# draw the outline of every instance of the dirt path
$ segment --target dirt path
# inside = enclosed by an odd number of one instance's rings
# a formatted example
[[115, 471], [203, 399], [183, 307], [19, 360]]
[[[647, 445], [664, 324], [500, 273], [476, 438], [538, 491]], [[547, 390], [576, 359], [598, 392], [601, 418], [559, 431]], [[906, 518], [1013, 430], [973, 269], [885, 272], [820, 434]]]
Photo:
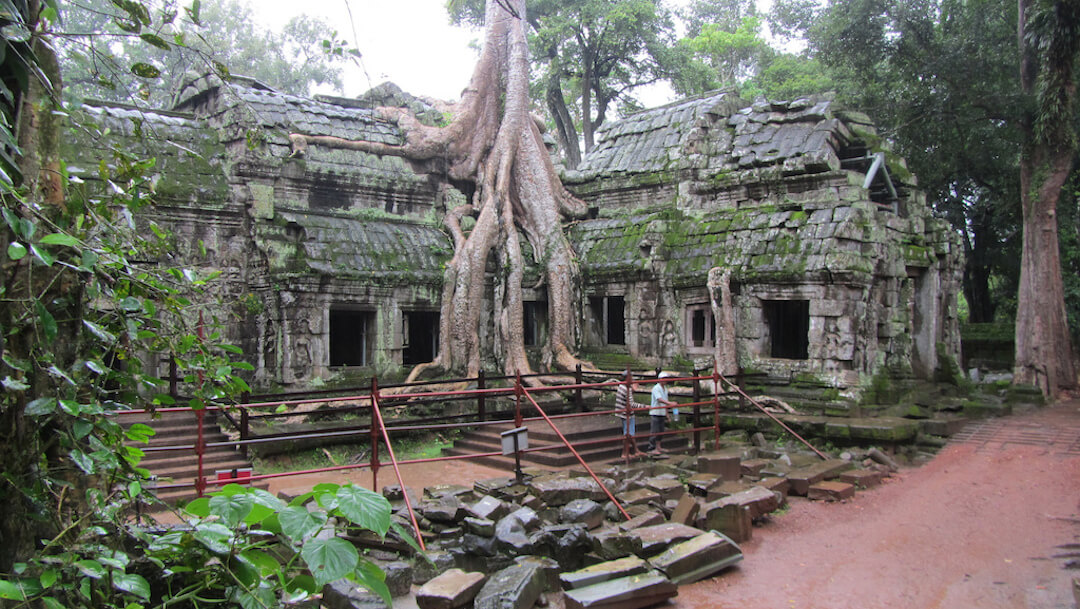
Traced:
[[861, 492], [849, 503], [825, 504], [796, 499], [789, 511], [754, 531], [754, 539], [744, 545], [745, 559], [739, 568], [720, 577], [681, 588], [675, 604], [678, 608], [741, 609], [1010, 608], [1073, 609], [1071, 581], [1080, 571], [1063, 569], [1066, 558], [1053, 558], [1068, 551], [1057, 546], [1080, 543], [1080, 401], [1074, 401], [982, 424], [921, 468], [906, 470], [876, 489]]

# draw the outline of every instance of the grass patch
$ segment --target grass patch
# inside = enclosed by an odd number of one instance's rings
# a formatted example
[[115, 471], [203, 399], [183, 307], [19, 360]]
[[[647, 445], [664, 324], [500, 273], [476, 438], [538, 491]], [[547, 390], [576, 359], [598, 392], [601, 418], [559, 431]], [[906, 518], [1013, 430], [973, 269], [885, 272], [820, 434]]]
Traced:
[[[370, 457], [370, 447], [368, 442], [359, 442], [308, 449], [291, 453], [254, 458], [254, 468], [260, 473], [279, 473], [344, 465], [366, 463]], [[456, 434], [445, 433], [413, 435], [392, 441], [395, 455], [399, 461], [440, 457], [443, 449], [451, 446]], [[380, 443], [379, 452], [380, 462], [387, 463], [390, 459], [385, 447]]]

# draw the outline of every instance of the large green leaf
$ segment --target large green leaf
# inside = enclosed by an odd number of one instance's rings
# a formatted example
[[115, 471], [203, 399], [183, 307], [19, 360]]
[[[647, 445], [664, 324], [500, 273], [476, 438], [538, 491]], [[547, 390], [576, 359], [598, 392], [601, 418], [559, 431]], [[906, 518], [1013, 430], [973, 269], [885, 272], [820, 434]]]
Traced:
[[389, 528], [391, 508], [388, 500], [381, 495], [367, 489], [350, 484], [340, 487], [337, 491], [337, 510], [355, 524], [384, 536]]
[[379, 567], [367, 560], [360, 560], [358, 567], [352, 575], [351, 579], [366, 587], [370, 590], [378, 594], [389, 607], [393, 604], [390, 592], [385, 582], [385, 573]]
[[320, 586], [342, 578], [351, 573], [355, 570], [359, 561], [359, 556], [355, 547], [350, 543], [342, 539], [334, 537], [327, 539], [320, 538], [312, 539], [305, 543], [301, 554], [315, 580]]
[[226, 526], [235, 527], [251, 512], [253, 505], [251, 498], [246, 495], [240, 494], [234, 495], [216, 495], [212, 497], [209, 502], [211, 513], [218, 515]]
[[228, 553], [230, 549], [230, 545], [233, 535], [232, 530], [222, 524], [214, 523], [200, 523], [196, 528], [193, 537], [213, 552], [220, 554]]
[[327, 515], [319, 511], [312, 512], [303, 507], [288, 507], [278, 513], [278, 517], [283, 533], [295, 542], [299, 543], [319, 531], [327, 520]]
[[119, 590], [133, 594], [145, 600], [149, 600], [150, 596], [150, 588], [148, 583], [142, 576], [135, 574], [121, 573], [117, 573], [112, 576], [113, 586]]

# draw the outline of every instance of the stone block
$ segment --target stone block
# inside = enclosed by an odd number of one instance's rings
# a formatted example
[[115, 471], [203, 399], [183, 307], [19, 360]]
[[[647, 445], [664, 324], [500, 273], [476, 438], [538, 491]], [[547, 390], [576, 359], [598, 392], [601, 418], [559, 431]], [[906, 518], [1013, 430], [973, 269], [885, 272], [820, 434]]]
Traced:
[[648, 478], [644, 483], [644, 487], [648, 490], [655, 492], [665, 501], [672, 500], [677, 500], [685, 494], [686, 490], [684, 486], [678, 479], [665, 477]]
[[640, 554], [642, 550], [641, 540], [625, 531], [615, 528], [602, 530], [593, 535], [594, 540], [599, 544], [598, 555], [606, 561]]
[[455, 561], [454, 557], [450, 552], [442, 551], [433, 551], [429, 550], [427, 554], [428, 560], [415, 560], [413, 572], [413, 584], [423, 584], [449, 569], [454, 567]]
[[474, 482], [473, 491], [479, 495], [494, 495], [498, 493], [503, 489], [507, 488], [514, 485], [515, 479], [511, 477], [498, 477]]
[[676, 585], [688, 584], [701, 580], [737, 563], [744, 558], [741, 550], [730, 538], [714, 531], [710, 531], [671, 547], [659, 556], [650, 560], [650, 564], [664, 573]]
[[665, 521], [664, 515], [654, 509], [633, 517], [629, 520], [619, 523], [618, 528], [624, 531], [629, 531], [637, 528], [654, 525], [661, 524]]
[[530, 609], [545, 589], [545, 573], [537, 564], [518, 563], [498, 571], [487, 580], [475, 597], [474, 609]]
[[641, 488], [622, 493], [618, 497], [619, 501], [624, 505], [646, 505], [654, 503], [658, 504], [662, 503], [662, 499], [660, 495], [654, 491], [644, 488]]
[[699, 473], [690, 477], [687, 481], [687, 486], [690, 493], [696, 496], [706, 497], [709, 489], [722, 481], [720, 477], [714, 474], [703, 473]]
[[569, 477], [553, 475], [536, 478], [529, 483], [533, 493], [549, 506], [559, 507], [577, 499], [590, 499], [596, 501], [603, 501], [607, 497], [597, 482], [590, 477]]
[[424, 496], [435, 499], [446, 497], [452, 497], [469, 496], [472, 490], [471, 488], [457, 484], [442, 484], [424, 488]]
[[421, 503], [418, 510], [423, 517], [430, 521], [435, 523], [452, 524], [457, 522], [463, 515], [464, 507], [460, 501], [455, 497], [451, 496], [445, 496], [432, 500], [428, 500]]
[[819, 482], [835, 478], [845, 471], [853, 468], [853, 464], [847, 461], [831, 459], [826, 461], [822, 461], [804, 468], [792, 471], [787, 475], [790, 485], [789, 492], [794, 495], [807, 496], [810, 486]]
[[766, 477], [758, 481], [756, 485], [781, 494], [783, 498], [782, 503], [785, 501], [789, 491], [790, 483], [786, 478], [780, 477]]
[[736, 455], [714, 452], [702, 454], [698, 458], [698, 468], [699, 472], [713, 474], [727, 481], [733, 481], [738, 480], [741, 475], [740, 457]]
[[704, 528], [717, 531], [725, 535], [737, 543], [742, 543], [748, 541], [752, 538], [753, 527], [751, 513], [748, 507], [735, 504], [719, 505], [704, 513], [700, 526]]
[[577, 589], [603, 582], [639, 574], [650, 570], [647, 562], [635, 556], [630, 556], [594, 565], [575, 571], [561, 574], [559, 578], [562, 585], [565, 590]]
[[416, 597], [417, 606], [421, 609], [457, 609], [469, 605], [487, 580], [487, 576], [478, 572], [466, 572], [455, 568], [447, 571], [423, 585], [417, 592]]
[[574, 590], [567, 591], [565, 597], [565, 609], [638, 609], [661, 603], [677, 595], [677, 586], [657, 570], [600, 583]]
[[464, 524], [469, 532], [482, 537], [493, 537], [495, 534], [495, 522], [491, 520], [482, 518], [466, 517], [464, 520]]
[[670, 520], [672, 522], [692, 526], [696, 521], [701, 506], [697, 499], [692, 495], [688, 494], [684, 494], [673, 511]]
[[322, 605], [327, 609], [391, 609], [380, 596], [346, 579], [342, 579], [325, 585], [322, 592]]
[[742, 492], [751, 488], [750, 485], [742, 482], [724, 482], [711, 488], [706, 496], [706, 500], [710, 502], [715, 501], [728, 496]]
[[603, 508], [597, 502], [587, 499], [581, 499], [572, 501], [559, 509], [559, 521], [565, 523], [578, 523], [583, 525], [590, 530], [601, 525], [604, 519], [604, 515]]
[[741, 475], [756, 478], [761, 476], [761, 472], [769, 463], [769, 461], [765, 459], [752, 459], [741, 462]]
[[778, 509], [782, 502], [782, 495], [759, 486], [755, 486], [741, 492], [736, 493], [707, 504], [702, 509], [708, 518], [709, 511], [729, 505], [739, 505], [748, 509], [752, 518], [757, 518]]
[[657, 554], [665, 550], [673, 544], [698, 536], [702, 531], [694, 527], [676, 523], [666, 523], [633, 529], [629, 534], [641, 540], [642, 545], [641, 556], [645, 557]]
[[810, 486], [807, 497], [812, 500], [836, 501], [841, 500], [848, 499], [854, 496], [855, 488], [853, 484], [837, 481], [822, 481]]
[[509, 513], [510, 507], [502, 501], [490, 495], [486, 495], [468, 508], [471, 514], [477, 518], [497, 521]]
[[838, 479], [842, 482], [851, 484], [857, 488], [870, 488], [881, 483], [882, 476], [881, 472], [873, 470], [852, 470], [842, 474]]

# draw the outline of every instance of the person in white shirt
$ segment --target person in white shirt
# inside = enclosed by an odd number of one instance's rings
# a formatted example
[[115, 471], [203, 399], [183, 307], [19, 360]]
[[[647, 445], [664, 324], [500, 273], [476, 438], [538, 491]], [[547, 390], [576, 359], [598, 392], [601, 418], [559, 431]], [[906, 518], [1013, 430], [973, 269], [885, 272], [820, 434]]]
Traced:
[[665, 426], [669, 411], [667, 407], [674, 406], [675, 402], [668, 399], [668, 393], [663, 380], [672, 376], [667, 372], [659, 372], [658, 381], [654, 386], [651, 393], [651, 403], [649, 412], [650, 418], [650, 435], [648, 447], [648, 452], [652, 454], [658, 454], [662, 453], [660, 436], [665, 430]]

